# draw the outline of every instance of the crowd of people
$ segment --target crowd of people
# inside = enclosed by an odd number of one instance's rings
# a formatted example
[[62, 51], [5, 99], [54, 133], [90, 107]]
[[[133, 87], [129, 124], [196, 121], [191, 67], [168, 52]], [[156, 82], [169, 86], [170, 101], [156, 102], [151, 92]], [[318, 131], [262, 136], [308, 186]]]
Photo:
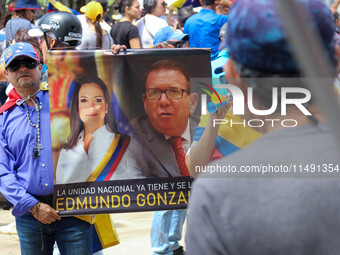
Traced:
[[[8, 13], [3, 17], [1, 34], [1, 66], [0, 131], [0, 191], [12, 205], [22, 254], [52, 254], [54, 248], [62, 254], [91, 254], [102, 251], [94, 248], [93, 234], [95, 230], [91, 221], [76, 217], [61, 217], [52, 204], [53, 184], [88, 181], [97, 169], [102, 157], [115, 141], [122, 146], [124, 154], [116, 165], [111, 180], [134, 178], [191, 176], [195, 178], [188, 210], [154, 211], [150, 237], [153, 254], [177, 255], [186, 254], [337, 254], [339, 249], [340, 223], [337, 219], [339, 183], [337, 179], [297, 178], [249, 178], [224, 172], [198, 174], [196, 166], [234, 166], [238, 169], [248, 165], [327, 165], [338, 166], [339, 147], [336, 143], [336, 134], [329, 124], [315, 96], [305, 102], [287, 106], [284, 115], [280, 112], [282, 106], [272, 111], [272, 91], [296, 88], [309, 89], [302, 79], [304, 74], [294, 54], [277, 6], [270, 0], [200, 0], [200, 12], [194, 13], [195, 1], [179, 5], [175, 2], [168, 6], [165, 0], [143, 0], [143, 11], [138, 0], [117, 0], [114, 5], [121, 15], [121, 19], [112, 26], [103, 21], [108, 9], [106, 0], [90, 1], [80, 9], [81, 14], [56, 1], [50, 1], [48, 12], [38, 20], [34, 19], [41, 7], [36, 0], [10, 0], [8, 4]], [[55, 174], [53, 169], [48, 85], [48, 50], [111, 50], [115, 54], [125, 49], [184, 48], [211, 48], [212, 76], [218, 74], [218, 83], [232, 84], [245, 94], [247, 110], [242, 119], [232, 114], [232, 97], [230, 91], [222, 90], [222, 101], [229, 101], [197, 123], [189, 117], [195, 112], [199, 100], [198, 95], [190, 90], [190, 72], [184, 64], [173, 60], [160, 60], [151, 65], [145, 76], [145, 86], [141, 99], [146, 114], [133, 118], [130, 123], [136, 133], [136, 137], [120, 134], [117, 128], [117, 121], [107, 86], [100, 77], [79, 77], [74, 82], [69, 108], [71, 133], [61, 151]], [[340, 51], [338, 0], [329, 7], [321, 0], [296, 0], [302, 10], [307, 11], [316, 36], [320, 41], [334, 81], [338, 76]], [[220, 124], [224, 121], [262, 121], [264, 125], [228, 128]], [[299, 120], [295, 126], [288, 128], [274, 126], [274, 120], [282, 122], [286, 119]], [[186, 253], [180, 243], [184, 221], [187, 217]], [[269, 117], [253, 114], [270, 108]], [[292, 93], [291, 99], [300, 99], [300, 93]], [[278, 96], [280, 103], [284, 98], [281, 92]]]
[[[108, 49], [114, 44], [124, 45], [128, 48], [154, 48], [153, 39], [156, 33], [162, 28], [166, 26], [171, 26], [182, 31], [186, 20], [196, 13], [193, 10], [193, 5], [185, 5], [178, 9], [178, 15], [173, 15], [173, 9], [179, 4], [174, 3], [169, 7], [165, 1], [157, 0], [153, 0], [143, 1], [143, 6], [140, 5], [139, 1], [116, 1], [112, 7], [120, 14], [120, 19], [113, 23], [109, 22], [105, 22], [104, 17], [112, 20], [108, 15], [108, 2], [104, 0], [89, 1], [88, 4], [79, 9], [79, 13], [56, 1], [50, 1], [47, 12], [61, 11], [76, 14], [81, 22], [83, 31], [82, 42], [77, 49]], [[213, 53], [215, 54], [219, 45], [218, 36], [220, 28], [227, 20], [227, 14], [232, 2], [228, 0], [215, 1], [211, 0], [201, 2], [203, 9], [210, 10], [201, 12], [198, 16], [201, 21], [192, 20], [197, 25], [205, 27], [205, 31], [203, 36], [209, 35], [211, 39], [207, 40], [201, 40], [202, 34], [197, 30], [189, 28], [193, 43], [190, 47], [202, 47], [213, 48]], [[7, 3], [8, 10], [5, 17], [2, 18], [1, 41], [5, 39], [5, 44], [1, 43], [2, 47], [2, 51], [11, 44], [17, 31], [21, 29], [31, 29], [37, 26], [39, 21], [35, 18], [38, 12], [41, 19], [42, 8], [37, 1], [22, 1], [12, 0]], [[211, 14], [205, 17], [207, 21], [213, 16], [212, 20], [207, 23], [200, 16], [206, 12]], [[214, 26], [206, 25], [213, 21]], [[167, 8], [169, 10], [167, 15], [166, 13]]]

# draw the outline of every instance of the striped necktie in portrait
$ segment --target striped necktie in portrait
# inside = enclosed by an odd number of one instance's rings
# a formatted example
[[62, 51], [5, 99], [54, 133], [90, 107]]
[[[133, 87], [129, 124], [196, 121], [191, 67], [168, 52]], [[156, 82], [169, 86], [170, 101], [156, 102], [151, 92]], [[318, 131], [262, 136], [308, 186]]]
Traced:
[[185, 140], [181, 137], [175, 136], [172, 136], [168, 141], [172, 147], [174, 151], [176, 159], [180, 172], [181, 176], [190, 176], [188, 169], [185, 163], [185, 154], [184, 150], [182, 146], [182, 141]]

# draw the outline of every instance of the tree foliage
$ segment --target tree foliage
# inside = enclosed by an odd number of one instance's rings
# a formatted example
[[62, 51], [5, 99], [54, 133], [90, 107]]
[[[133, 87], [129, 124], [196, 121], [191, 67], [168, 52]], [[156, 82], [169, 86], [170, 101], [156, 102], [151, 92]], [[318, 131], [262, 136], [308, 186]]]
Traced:
[[85, 4], [90, 1], [82, 0], [61, 0], [62, 3], [67, 6], [79, 12], [81, 7], [85, 5]]
[[0, 28], [1, 26], [1, 22], [3, 18], [5, 15], [6, 11], [5, 7], [6, 3], [5, 1], [0, 1]]

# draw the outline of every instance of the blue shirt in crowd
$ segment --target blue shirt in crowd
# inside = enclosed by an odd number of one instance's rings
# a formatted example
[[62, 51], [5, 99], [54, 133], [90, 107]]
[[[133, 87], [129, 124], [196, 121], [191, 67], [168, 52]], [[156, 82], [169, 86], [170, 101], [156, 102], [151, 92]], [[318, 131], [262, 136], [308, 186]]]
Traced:
[[220, 29], [228, 20], [228, 16], [224, 15], [217, 15], [213, 10], [207, 9], [202, 9], [200, 12], [192, 16], [186, 21], [184, 25], [184, 29], [183, 33], [189, 34], [190, 47], [207, 48], [211, 48], [212, 50], [211, 56], [214, 59], [218, 51], [218, 47], [220, 43], [219, 38], [219, 33]]
[[[53, 171], [51, 142], [50, 125], [49, 96], [48, 92], [39, 91], [36, 96], [37, 103], [42, 106], [40, 113], [40, 128], [42, 149], [38, 158], [33, 159], [33, 150], [36, 145], [37, 129], [29, 124], [24, 104], [18, 106], [14, 106], [0, 115], [0, 130], [1, 134], [0, 145], [0, 191], [14, 206], [12, 214], [19, 217], [28, 212], [38, 201], [32, 195], [42, 196], [43, 195], [48, 195], [53, 193]], [[38, 119], [38, 113], [34, 107], [29, 107], [31, 121], [35, 124]]]

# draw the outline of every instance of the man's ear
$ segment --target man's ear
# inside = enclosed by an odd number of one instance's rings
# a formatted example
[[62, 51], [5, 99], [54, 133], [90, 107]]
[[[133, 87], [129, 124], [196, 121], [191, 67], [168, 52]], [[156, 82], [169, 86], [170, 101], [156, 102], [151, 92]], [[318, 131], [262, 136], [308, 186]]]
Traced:
[[227, 80], [234, 79], [240, 79], [240, 76], [236, 68], [233, 60], [232, 59], [228, 59], [223, 68], [224, 72], [225, 72], [225, 76]]
[[143, 94], [142, 97], [142, 99], [145, 111], [146, 113], [146, 101], [147, 99], [145, 94]]
[[8, 82], [8, 73], [4, 68], [3, 73], [4, 76], [7, 80]]
[[49, 47], [50, 47], [51, 50], [54, 46], [56, 42], [56, 39], [52, 38], [51, 38]]
[[236, 86], [240, 88], [245, 96], [246, 99], [247, 95], [247, 86], [242, 80], [235, 66], [235, 64], [233, 60], [232, 59], [228, 59], [228, 60], [224, 66], [225, 77], [227, 82], [227, 84], [231, 84]]
[[190, 96], [190, 114], [193, 114], [195, 110], [198, 103], [198, 94], [196, 93], [191, 93]]

